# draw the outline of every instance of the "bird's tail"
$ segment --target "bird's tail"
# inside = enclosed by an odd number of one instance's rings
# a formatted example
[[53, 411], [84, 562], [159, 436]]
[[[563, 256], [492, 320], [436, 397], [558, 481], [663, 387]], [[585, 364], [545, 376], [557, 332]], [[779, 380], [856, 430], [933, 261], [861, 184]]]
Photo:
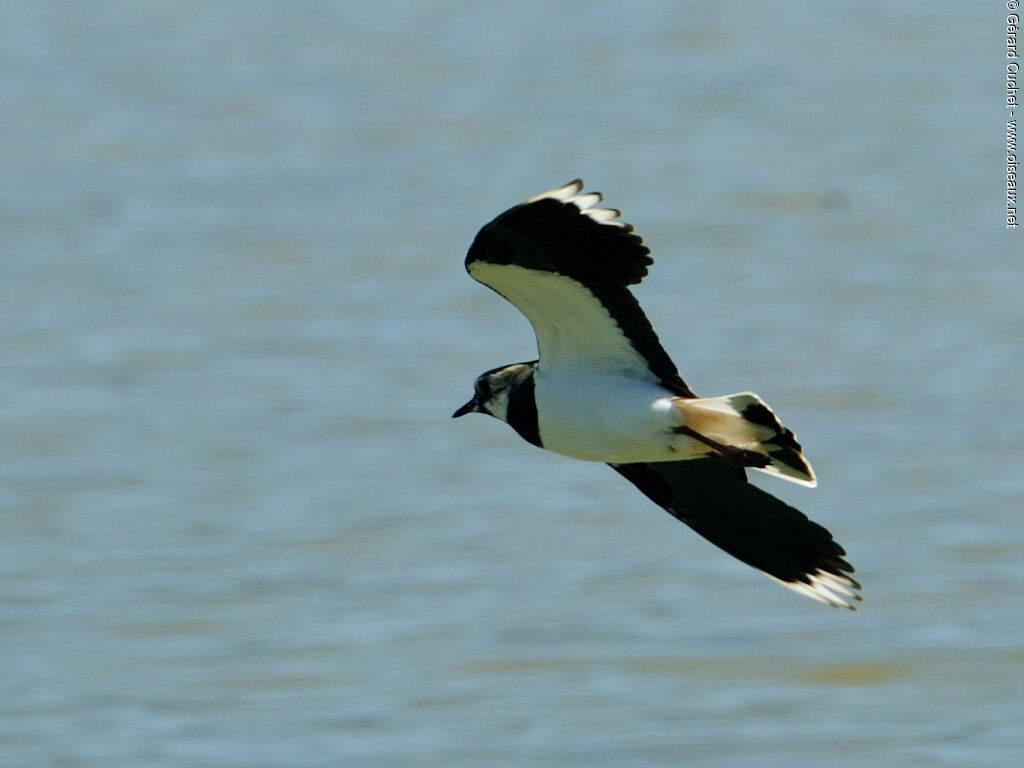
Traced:
[[735, 394], [710, 398], [678, 398], [673, 402], [683, 418], [683, 425], [676, 430], [710, 446], [711, 452], [741, 466], [760, 470], [773, 475], [812, 487], [816, 485], [815, 475], [792, 431], [783, 426], [770, 408], [755, 393], [743, 392]]

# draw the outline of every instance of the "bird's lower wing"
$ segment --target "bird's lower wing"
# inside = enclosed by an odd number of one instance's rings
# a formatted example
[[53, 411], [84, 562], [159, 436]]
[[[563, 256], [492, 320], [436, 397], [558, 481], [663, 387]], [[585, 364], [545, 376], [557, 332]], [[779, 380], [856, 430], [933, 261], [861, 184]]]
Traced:
[[851, 576], [855, 569], [844, 559], [845, 552], [828, 530], [810, 520], [801, 512], [749, 483], [743, 471], [715, 458], [671, 462], [616, 464], [609, 465], [640, 489], [650, 499], [714, 544], [740, 560], [760, 570], [795, 591], [830, 605], [856, 610], [855, 603], [860, 601], [859, 585]]

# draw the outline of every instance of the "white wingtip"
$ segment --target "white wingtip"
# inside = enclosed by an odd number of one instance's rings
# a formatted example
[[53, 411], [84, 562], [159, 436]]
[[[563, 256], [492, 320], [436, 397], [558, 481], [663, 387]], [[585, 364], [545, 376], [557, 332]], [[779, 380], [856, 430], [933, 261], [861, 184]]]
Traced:
[[575, 179], [567, 184], [540, 194], [530, 198], [525, 202], [530, 203], [545, 199], [554, 199], [564, 203], [571, 203], [577, 207], [583, 215], [587, 216], [598, 223], [624, 228], [629, 226], [617, 220], [621, 213], [616, 209], [592, 207], [603, 200], [601, 193], [597, 192], [582, 193], [584, 182], [580, 179]]
[[862, 598], [855, 590], [860, 589], [859, 584], [852, 579], [846, 576], [816, 570], [815, 572], [807, 575], [808, 582], [800, 581], [788, 582], [767, 574], [770, 578], [797, 593], [834, 607], [858, 611], [855, 603], [862, 602]]
[[568, 202], [583, 189], [584, 184], [581, 179], [576, 179], [558, 188], [550, 190], [530, 198], [525, 202], [530, 203], [545, 199], [555, 199], [564, 202]]
[[580, 194], [570, 198], [570, 202], [576, 205], [581, 211], [585, 211], [603, 199], [601, 193], [591, 192], [584, 194]]

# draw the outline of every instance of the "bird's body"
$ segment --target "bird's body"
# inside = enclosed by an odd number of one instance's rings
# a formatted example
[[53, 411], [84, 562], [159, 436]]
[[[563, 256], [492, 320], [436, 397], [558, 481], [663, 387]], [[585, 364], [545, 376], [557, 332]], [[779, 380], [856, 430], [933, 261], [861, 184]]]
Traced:
[[594, 207], [602, 199], [597, 193], [581, 194], [583, 183], [577, 180], [506, 211], [479, 232], [465, 260], [468, 273], [509, 300], [531, 321], [537, 338], [540, 360], [507, 365], [485, 372], [476, 380], [474, 397], [453, 415], [482, 411], [507, 423], [531, 444], [577, 459], [607, 463], [658, 504], [722, 548], [797, 591], [830, 604], [852, 608], [860, 586], [849, 576], [853, 571], [828, 532], [776, 498], [748, 484], [744, 469], [753, 468], [812, 487], [817, 481], [794, 436], [759, 397], [749, 392], [699, 399], [683, 381], [627, 286], [643, 278], [651, 261], [641, 239], [617, 219], [618, 211]]
[[671, 403], [675, 396], [657, 384], [611, 373], [584, 375], [574, 371], [546, 372], [542, 369], [535, 374], [535, 395], [542, 446], [551, 451], [577, 459], [613, 463], [672, 460], [694, 455], [693, 439], [672, 429], [682, 423]]

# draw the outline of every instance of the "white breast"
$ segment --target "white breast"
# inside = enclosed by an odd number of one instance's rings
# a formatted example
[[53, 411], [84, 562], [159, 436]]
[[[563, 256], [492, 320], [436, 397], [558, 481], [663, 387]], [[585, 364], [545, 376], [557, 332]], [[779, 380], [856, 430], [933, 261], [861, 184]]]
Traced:
[[546, 375], [542, 366], [536, 377], [535, 393], [540, 434], [544, 448], [573, 458], [613, 463], [676, 460], [703, 454], [707, 449], [671, 431], [682, 422], [677, 410], [665, 406], [665, 399], [674, 397], [673, 393], [653, 383], [620, 376], [596, 374], [592, 371], [576, 374], [559, 371]]

